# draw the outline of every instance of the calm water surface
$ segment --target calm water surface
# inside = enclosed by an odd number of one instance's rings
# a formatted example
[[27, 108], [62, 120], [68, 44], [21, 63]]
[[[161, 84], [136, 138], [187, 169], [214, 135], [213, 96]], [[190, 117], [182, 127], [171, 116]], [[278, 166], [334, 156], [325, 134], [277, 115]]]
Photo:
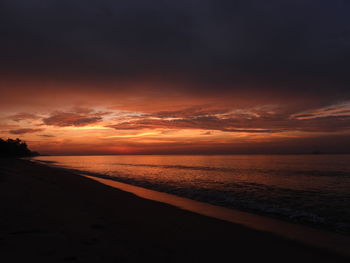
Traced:
[[169, 155], [157, 156], [153, 155], [133, 156], [41, 156], [34, 159], [71, 169], [89, 172], [98, 175], [107, 176], [115, 180], [193, 199], [214, 204], [282, 218], [287, 220], [310, 224], [340, 232], [350, 234], [350, 155], [243, 155], [209, 156], [173, 156]]

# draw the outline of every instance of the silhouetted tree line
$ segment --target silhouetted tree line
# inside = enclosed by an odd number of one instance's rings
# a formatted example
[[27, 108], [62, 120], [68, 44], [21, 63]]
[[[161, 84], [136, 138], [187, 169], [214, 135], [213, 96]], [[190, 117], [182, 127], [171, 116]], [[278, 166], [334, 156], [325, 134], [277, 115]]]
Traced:
[[24, 157], [37, 156], [40, 154], [39, 153], [29, 150], [27, 144], [19, 139], [10, 139], [4, 140], [0, 138], [0, 157], [12, 158], [15, 157]]

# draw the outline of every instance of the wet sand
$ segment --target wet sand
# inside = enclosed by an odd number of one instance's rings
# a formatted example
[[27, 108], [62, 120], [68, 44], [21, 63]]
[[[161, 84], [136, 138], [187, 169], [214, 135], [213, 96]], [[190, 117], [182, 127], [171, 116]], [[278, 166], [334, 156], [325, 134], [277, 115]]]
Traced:
[[124, 192], [72, 173], [23, 160], [12, 160], [0, 159], [0, 262], [22, 262], [26, 261], [45, 262], [139, 262], [143, 261], [166, 262], [252, 262], [263, 260], [269, 262], [349, 262], [349, 260], [326, 250], [314, 248], [268, 233], [251, 229], [243, 226], [200, 215], [161, 203], [140, 198], [130, 193]]

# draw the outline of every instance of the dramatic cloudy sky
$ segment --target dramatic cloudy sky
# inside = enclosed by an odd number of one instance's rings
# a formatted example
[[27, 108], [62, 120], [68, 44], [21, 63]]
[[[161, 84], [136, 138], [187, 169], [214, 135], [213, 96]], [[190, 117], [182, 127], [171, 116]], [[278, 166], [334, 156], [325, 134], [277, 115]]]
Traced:
[[1, 0], [0, 8], [0, 137], [18, 137], [27, 141], [35, 151], [52, 154], [173, 153], [285, 153], [321, 151], [334, 153], [350, 152], [350, 1], [344, 0], [237, 0], [155, 0], [151, 1], [137, 0], [122, 1], [106, 0]]

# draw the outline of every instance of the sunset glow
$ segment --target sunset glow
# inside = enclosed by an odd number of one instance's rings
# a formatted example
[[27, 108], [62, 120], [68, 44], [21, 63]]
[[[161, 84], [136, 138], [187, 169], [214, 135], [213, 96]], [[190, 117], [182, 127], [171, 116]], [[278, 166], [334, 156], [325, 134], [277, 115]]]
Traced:
[[[26, 7], [7, 1], [5, 10], [16, 10], [4, 26], [8, 32], [1, 44], [2, 59], [0, 71], [0, 138], [20, 138], [28, 142], [33, 149], [45, 154], [55, 154], [184, 153], [309, 153], [315, 151], [335, 153], [348, 152], [350, 140], [350, 115], [349, 76], [346, 62], [348, 37], [346, 23], [340, 21], [348, 16], [333, 6], [315, 11], [313, 5], [305, 3], [302, 14], [295, 15], [290, 12], [302, 3], [279, 6], [279, 12], [270, 12], [270, 5], [256, 4], [260, 7], [253, 10], [242, 4], [241, 15], [236, 17], [226, 10], [237, 10], [227, 3], [207, 5], [203, 2], [200, 9], [193, 8], [184, 2], [160, 4], [159, 8], [141, 3], [139, 18], [133, 20], [133, 4], [111, 3], [103, 5], [89, 3], [73, 6], [63, 4], [59, 7], [49, 4], [40, 7], [39, 2], [32, 3]], [[23, 32], [27, 32], [26, 39], [22, 39]], [[332, 18], [337, 9], [337, 19]], [[309, 11], [314, 15], [313, 19], [308, 15]], [[66, 20], [60, 21], [65, 13]], [[262, 14], [256, 15], [258, 9]]]
[[[65, 154], [63, 153], [82, 154], [88, 149], [90, 154], [133, 153], [197, 152], [202, 151], [210, 153], [223, 153], [233, 151], [255, 151], [259, 148], [278, 143], [292, 147], [293, 142], [300, 140], [312, 140], [329, 136], [348, 136], [348, 103], [332, 105], [327, 108], [317, 108], [313, 110], [294, 112], [288, 114], [284, 113], [290, 105], [269, 104], [271, 105], [258, 104], [251, 107], [243, 106], [237, 108], [233, 105], [218, 106], [214, 103], [201, 106], [185, 107], [177, 106], [176, 110], [169, 110], [157, 104], [143, 105], [143, 111], [137, 105], [138, 111], [132, 111], [134, 105], [130, 102], [126, 105], [121, 106], [122, 110], [117, 110], [111, 101], [98, 101], [96, 106], [84, 102], [58, 108], [49, 105], [31, 106], [26, 111], [10, 112], [3, 111], [1, 132], [3, 137], [20, 137], [30, 143], [34, 149], [50, 153]], [[309, 146], [308, 150], [312, 151], [318, 144]], [[328, 125], [333, 123], [337, 125]]]
[[0, 0], [0, 263], [33, 262], [86, 262], [97, 263], [120, 262], [248, 262], [291, 263], [300, 262], [337, 263], [350, 262], [350, 68], [350, 1], [282, 0], [132, 0], [124, 1], [102, 0]]

